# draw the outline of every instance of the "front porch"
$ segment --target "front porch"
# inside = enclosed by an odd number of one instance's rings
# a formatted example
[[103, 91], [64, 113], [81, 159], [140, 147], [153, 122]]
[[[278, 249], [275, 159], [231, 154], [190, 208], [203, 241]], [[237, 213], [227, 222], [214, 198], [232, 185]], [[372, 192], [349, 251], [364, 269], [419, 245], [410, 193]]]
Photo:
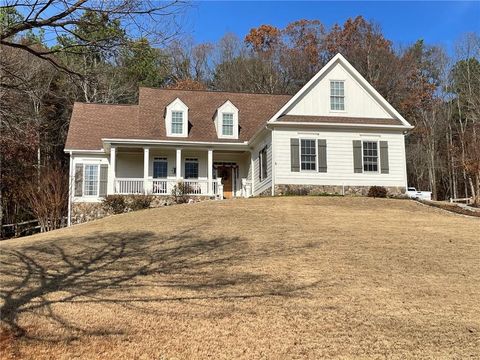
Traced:
[[134, 194], [171, 195], [176, 185], [182, 182], [185, 195], [210, 197], [218, 199], [238, 197], [248, 197], [252, 196], [251, 171], [251, 159], [249, 151], [237, 151], [194, 148], [150, 147], [139, 148], [125, 147], [110, 147], [110, 157], [108, 193], [125, 195]]

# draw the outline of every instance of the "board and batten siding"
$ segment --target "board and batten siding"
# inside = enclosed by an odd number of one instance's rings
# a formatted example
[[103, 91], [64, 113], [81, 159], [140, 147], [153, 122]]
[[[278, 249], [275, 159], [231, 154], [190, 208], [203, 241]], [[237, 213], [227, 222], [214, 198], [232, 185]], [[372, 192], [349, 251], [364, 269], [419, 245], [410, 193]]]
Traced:
[[[275, 185], [287, 184], [304, 185], [371, 186], [376, 185], [380, 186], [407, 187], [404, 136], [402, 132], [383, 131], [377, 130], [342, 130], [338, 129], [328, 130], [323, 128], [318, 130], [307, 130], [299, 128], [276, 128], [274, 137], [275, 171]], [[302, 171], [296, 172], [291, 169], [291, 138], [302, 139], [321, 139], [326, 140], [327, 172], [311, 171]], [[354, 173], [353, 140], [368, 141], [388, 141], [388, 157], [389, 169], [388, 173]], [[380, 158], [378, 165], [380, 169]]]
[[[255, 145], [252, 152], [253, 166], [252, 172], [253, 182], [253, 195], [256, 196], [269, 189], [272, 185], [272, 136], [270, 130], [264, 137], [263, 135]], [[267, 177], [260, 182], [259, 175], [259, 152], [267, 145]]]
[[[316, 116], [320, 115], [327, 116], [352, 117], [385, 118], [393, 118], [392, 116], [365, 87], [362, 86], [359, 82], [343, 65], [339, 63], [321, 77], [293, 104], [284, 113], [288, 115], [299, 115]], [[330, 109], [330, 82], [335, 80], [344, 81], [344, 93], [345, 111], [333, 110]]]

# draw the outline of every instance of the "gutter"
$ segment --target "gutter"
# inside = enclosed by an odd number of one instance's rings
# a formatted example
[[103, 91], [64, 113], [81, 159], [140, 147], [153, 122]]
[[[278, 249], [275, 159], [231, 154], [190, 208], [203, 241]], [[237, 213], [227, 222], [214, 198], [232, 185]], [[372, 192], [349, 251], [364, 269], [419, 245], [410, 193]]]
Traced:
[[377, 128], [392, 129], [398, 129], [409, 130], [414, 128], [414, 126], [396, 125], [369, 124], [356, 124], [334, 123], [308, 122], [287, 122], [281, 121], [283, 122], [273, 122], [268, 125], [275, 126], [304, 126], [319, 127], [317, 126], [326, 127], [333, 127], [338, 128], [336, 127], [351, 128], [372, 128], [379, 129]]
[[236, 142], [215, 142], [193, 141], [189, 141], [167, 140], [158, 140], [136, 139], [132, 139], [110, 138], [102, 138], [103, 143], [118, 143], [138, 145], [140, 144], [147, 145], [160, 145], [162, 144], [167, 145], [188, 146], [203, 145], [207, 145], [211, 147], [216, 146], [223, 146], [244, 147], [248, 146], [248, 142], [246, 141], [240, 143]]

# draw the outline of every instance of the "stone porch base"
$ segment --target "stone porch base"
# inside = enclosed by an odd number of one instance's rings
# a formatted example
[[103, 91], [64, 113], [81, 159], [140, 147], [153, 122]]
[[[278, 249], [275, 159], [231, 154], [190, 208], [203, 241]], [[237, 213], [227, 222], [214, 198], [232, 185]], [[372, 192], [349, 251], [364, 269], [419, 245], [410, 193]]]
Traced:
[[[286, 185], [281, 185], [275, 185], [275, 195], [321, 195], [325, 194], [330, 195], [355, 195], [366, 196], [371, 186], [351, 186], [321, 185], [296, 185], [292, 184]], [[395, 197], [405, 195], [406, 187], [385, 187], [389, 196]]]
[[[112, 214], [105, 211], [102, 202], [73, 202], [72, 205], [71, 220], [71, 224], [77, 224], [103, 218]], [[160, 207], [173, 205], [175, 204], [174, 197], [169, 195], [159, 195], [153, 196], [153, 200], [149, 208], [156, 208]], [[198, 202], [212, 199], [208, 196], [191, 196], [189, 199], [190, 202]], [[125, 195], [126, 198], [130, 195]]]

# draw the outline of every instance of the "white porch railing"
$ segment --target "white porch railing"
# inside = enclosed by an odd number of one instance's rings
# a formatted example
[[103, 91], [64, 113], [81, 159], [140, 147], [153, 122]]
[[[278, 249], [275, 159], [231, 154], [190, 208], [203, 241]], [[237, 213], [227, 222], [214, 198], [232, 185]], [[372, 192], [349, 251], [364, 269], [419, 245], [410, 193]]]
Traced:
[[144, 179], [136, 178], [116, 178], [115, 181], [115, 193], [124, 195], [131, 194], [144, 194]]
[[183, 182], [185, 184], [185, 188], [188, 195], [208, 195], [208, 180], [188, 179], [184, 179]]
[[175, 184], [170, 181], [166, 179], [154, 179], [153, 178], [152, 183], [153, 181], [152, 194], [159, 195], [170, 195], [172, 191], [174, 185]]
[[[180, 180], [174, 179], [151, 179], [147, 180], [147, 184], [144, 183], [144, 179], [136, 178], [115, 178], [115, 193], [124, 195], [131, 194], [144, 194], [146, 185], [147, 192], [156, 195], [171, 195], [174, 187], [179, 181], [184, 183], [186, 185], [187, 195], [209, 196], [208, 187], [208, 180], [204, 179], [184, 179]], [[223, 186], [220, 179], [215, 179], [212, 181], [213, 185], [213, 195], [223, 200]]]

